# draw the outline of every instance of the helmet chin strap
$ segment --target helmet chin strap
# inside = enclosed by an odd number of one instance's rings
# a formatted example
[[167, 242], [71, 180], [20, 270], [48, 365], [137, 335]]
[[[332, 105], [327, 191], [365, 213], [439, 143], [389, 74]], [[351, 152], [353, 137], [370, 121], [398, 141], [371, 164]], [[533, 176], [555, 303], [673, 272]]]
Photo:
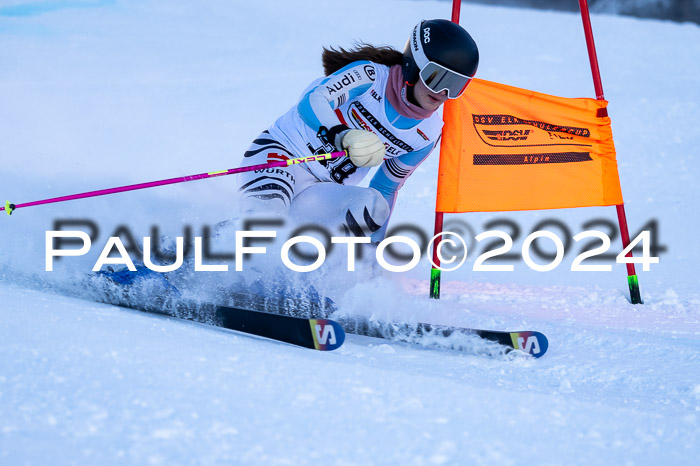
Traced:
[[416, 106], [421, 107], [418, 103], [415, 98], [414, 91], [414, 87], [415, 83], [412, 84], [407, 81], [406, 82], [406, 97], [409, 103]]

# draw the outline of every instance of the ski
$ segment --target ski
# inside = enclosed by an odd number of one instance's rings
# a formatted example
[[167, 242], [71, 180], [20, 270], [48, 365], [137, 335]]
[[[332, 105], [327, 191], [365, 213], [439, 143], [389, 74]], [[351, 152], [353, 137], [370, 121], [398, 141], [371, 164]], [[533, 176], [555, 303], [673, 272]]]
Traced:
[[[532, 331], [500, 331], [417, 323], [383, 322], [374, 320], [352, 317], [338, 319], [344, 330], [348, 333], [425, 346], [450, 350], [484, 352], [489, 354], [506, 353], [513, 351], [519, 351], [529, 354], [535, 358], [543, 357], [549, 346], [547, 337], [540, 332]], [[481, 347], [473, 341], [476, 337], [484, 341], [496, 343], [497, 347]]]
[[127, 270], [100, 272], [81, 281], [81, 288], [93, 295], [95, 300], [120, 307], [192, 321], [258, 336], [306, 348], [322, 351], [331, 351], [341, 347], [345, 339], [345, 332], [338, 323], [317, 313], [311, 318], [309, 314], [295, 316], [250, 309], [252, 303], [248, 301], [234, 301], [224, 305], [200, 302], [196, 300], [184, 298], [178, 289], [170, 283], [165, 275], [152, 272], [140, 265], [135, 274]]
[[[141, 305], [121, 302], [113, 304], [121, 307], [203, 323], [320, 351], [333, 351], [344, 343], [346, 333], [418, 345], [424, 347], [494, 355], [516, 351], [524, 352], [535, 358], [543, 357], [549, 347], [546, 335], [535, 331], [499, 331], [420, 323], [384, 322], [358, 317], [345, 316], [335, 320], [324, 318], [309, 318], [245, 309], [241, 307], [162, 300]], [[494, 346], [484, 346], [476, 344], [475, 339], [492, 342]]]
[[302, 293], [298, 296], [285, 293], [274, 295], [265, 294], [266, 290], [248, 289], [244, 292], [220, 291], [227, 305], [204, 303], [184, 298], [177, 289], [168, 283], [163, 285], [164, 278], [159, 276], [124, 282], [118, 271], [109, 274], [101, 273], [84, 283], [84, 287], [94, 291], [96, 300], [123, 307], [190, 320], [264, 337], [308, 348], [324, 351], [334, 350], [341, 346], [347, 333], [418, 345], [422, 347], [461, 351], [477, 354], [497, 355], [515, 351], [527, 353], [536, 358], [542, 357], [548, 349], [548, 341], [544, 334], [534, 331], [500, 331], [419, 323], [395, 322], [380, 321], [359, 316], [348, 315], [337, 317], [339, 311], [333, 302], [311, 293], [309, 297]]
[[497, 342], [505, 346], [509, 346], [516, 350], [524, 351], [536, 358], [543, 356], [546, 352], [549, 345], [548, 340], [545, 335], [540, 332], [534, 331], [521, 331], [511, 332], [474, 329], [474, 333], [483, 338], [488, 340]]
[[306, 348], [322, 351], [330, 351], [339, 348], [345, 340], [345, 333], [343, 328], [335, 321], [328, 319], [310, 319], [280, 315], [225, 306], [214, 306], [214, 314], [221, 327], [236, 331], [252, 334], [279, 341], [288, 343]]
[[122, 302], [116, 303], [110, 302], [106, 303], [120, 307], [153, 314], [163, 315], [220, 327], [235, 331], [258, 336], [310, 349], [321, 351], [331, 351], [341, 347], [345, 339], [344, 329], [336, 322], [330, 319], [319, 319], [296, 317], [269, 313], [222, 305], [179, 302], [173, 304], [162, 301], [156, 304], [152, 303], [141, 305]]

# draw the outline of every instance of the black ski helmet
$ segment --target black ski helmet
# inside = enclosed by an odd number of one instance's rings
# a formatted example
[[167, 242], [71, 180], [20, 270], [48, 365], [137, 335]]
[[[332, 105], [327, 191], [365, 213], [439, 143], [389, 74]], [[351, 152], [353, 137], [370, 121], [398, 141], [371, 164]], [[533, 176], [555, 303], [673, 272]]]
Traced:
[[402, 68], [404, 79], [411, 85], [415, 84], [420, 77], [420, 73], [431, 61], [457, 74], [471, 78], [475, 75], [478, 66], [479, 56], [477, 45], [468, 32], [456, 23], [442, 19], [434, 19], [432, 20], [423, 20], [415, 26], [405, 48]]

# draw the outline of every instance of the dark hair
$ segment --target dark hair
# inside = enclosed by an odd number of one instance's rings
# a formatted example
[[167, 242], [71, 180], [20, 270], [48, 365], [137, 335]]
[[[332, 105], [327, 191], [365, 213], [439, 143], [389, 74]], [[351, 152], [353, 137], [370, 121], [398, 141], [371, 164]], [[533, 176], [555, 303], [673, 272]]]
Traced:
[[335, 48], [323, 48], [322, 57], [322, 63], [326, 77], [354, 61], [365, 60], [388, 66], [401, 65], [403, 61], [403, 53], [389, 46], [379, 46], [379, 47], [364, 43], [359, 43], [347, 50], [341, 47]]

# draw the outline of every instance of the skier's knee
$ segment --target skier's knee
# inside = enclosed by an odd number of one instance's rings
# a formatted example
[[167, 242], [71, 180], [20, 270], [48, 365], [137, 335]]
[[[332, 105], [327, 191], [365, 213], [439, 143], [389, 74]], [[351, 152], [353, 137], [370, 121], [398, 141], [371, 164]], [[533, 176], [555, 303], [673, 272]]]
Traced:
[[367, 188], [360, 196], [351, 203], [345, 213], [344, 226], [347, 233], [353, 236], [370, 236], [381, 228], [389, 218], [390, 208], [387, 202], [379, 192], [371, 188]]

